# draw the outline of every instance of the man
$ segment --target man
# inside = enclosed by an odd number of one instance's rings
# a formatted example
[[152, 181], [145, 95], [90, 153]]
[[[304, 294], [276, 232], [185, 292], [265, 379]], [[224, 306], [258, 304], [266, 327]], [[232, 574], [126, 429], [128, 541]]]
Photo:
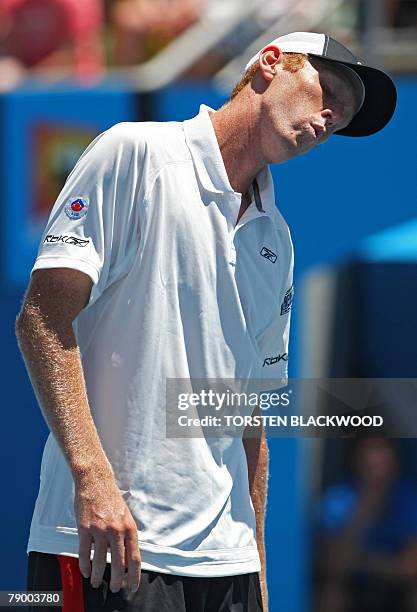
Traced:
[[267, 449], [265, 437], [176, 438], [165, 435], [165, 390], [169, 379], [265, 379], [265, 387], [284, 385], [287, 377], [289, 319], [293, 292], [292, 283], [293, 252], [288, 228], [274, 203], [273, 186], [268, 164], [283, 162], [324, 142], [333, 133], [357, 136], [374, 133], [388, 122], [394, 111], [396, 95], [392, 80], [382, 72], [359, 64], [347, 49], [323, 33], [295, 33], [278, 38], [252, 58], [230, 101], [216, 112], [202, 105], [198, 116], [182, 123], [120, 123], [98, 137], [82, 155], [53, 208], [32, 273], [32, 279], [15, 329], [38, 400], [51, 430], [43, 456], [40, 490], [33, 517], [28, 547], [29, 556], [28, 589], [62, 589], [70, 610], [210, 611], [267, 610], [263, 524], [266, 497]]

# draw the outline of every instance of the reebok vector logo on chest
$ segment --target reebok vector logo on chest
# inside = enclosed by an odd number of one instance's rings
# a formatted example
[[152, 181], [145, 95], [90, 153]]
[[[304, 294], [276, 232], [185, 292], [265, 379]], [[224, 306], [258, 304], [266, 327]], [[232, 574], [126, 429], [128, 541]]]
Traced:
[[267, 259], [273, 263], [275, 263], [277, 260], [277, 255], [271, 250], [266, 247], [262, 247], [261, 252], [260, 250], [260, 255]]

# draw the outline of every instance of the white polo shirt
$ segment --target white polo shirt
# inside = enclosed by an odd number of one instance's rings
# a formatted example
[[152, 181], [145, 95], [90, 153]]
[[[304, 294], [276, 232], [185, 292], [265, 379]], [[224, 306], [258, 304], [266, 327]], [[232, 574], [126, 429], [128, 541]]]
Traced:
[[[257, 177], [262, 209], [253, 201], [235, 228], [242, 197], [230, 185], [208, 112], [215, 112], [203, 105], [195, 118], [182, 122], [117, 124], [96, 138], [77, 162], [51, 212], [33, 269], [68, 267], [87, 273], [94, 283], [89, 303], [74, 321], [74, 330], [80, 350], [91, 412], [104, 449], [112, 465], [119, 486], [136, 521], [144, 569], [191, 576], [221, 576], [260, 571], [260, 564], [255, 537], [255, 515], [248, 487], [247, 462], [241, 438], [170, 438], [165, 435], [165, 391], [167, 378], [273, 378], [276, 388], [286, 379], [289, 323], [292, 289], [293, 251], [288, 227], [276, 207], [270, 170], [266, 167]], [[56, 440], [50, 433], [43, 454], [39, 492], [34, 511], [27, 550], [78, 556], [78, 538], [73, 506], [74, 486], [70, 471]]]

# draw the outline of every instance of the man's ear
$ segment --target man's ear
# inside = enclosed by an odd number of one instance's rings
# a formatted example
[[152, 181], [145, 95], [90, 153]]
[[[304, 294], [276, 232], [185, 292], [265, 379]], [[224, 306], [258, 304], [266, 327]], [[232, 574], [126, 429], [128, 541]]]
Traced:
[[274, 45], [269, 45], [260, 52], [259, 63], [260, 71], [262, 75], [267, 81], [271, 81], [276, 73], [277, 65], [282, 62], [282, 52], [278, 46]]

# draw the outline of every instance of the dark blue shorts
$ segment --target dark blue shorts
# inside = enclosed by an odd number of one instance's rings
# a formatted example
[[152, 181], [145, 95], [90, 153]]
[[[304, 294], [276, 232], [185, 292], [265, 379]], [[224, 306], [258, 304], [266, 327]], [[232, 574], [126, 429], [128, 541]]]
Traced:
[[[47, 607], [48, 612], [263, 612], [259, 573], [251, 573], [234, 576], [201, 578], [175, 575], [142, 570], [140, 586], [136, 593], [131, 593], [126, 589], [122, 589], [117, 593], [112, 593], [109, 588], [110, 578], [110, 564], [107, 564], [102, 584], [96, 589], [91, 586], [90, 580], [83, 577], [78, 566], [78, 558], [32, 551], [29, 553], [27, 585], [28, 590], [40, 590], [63, 591], [64, 607]], [[29, 607], [30, 612], [38, 612], [40, 608]]]

